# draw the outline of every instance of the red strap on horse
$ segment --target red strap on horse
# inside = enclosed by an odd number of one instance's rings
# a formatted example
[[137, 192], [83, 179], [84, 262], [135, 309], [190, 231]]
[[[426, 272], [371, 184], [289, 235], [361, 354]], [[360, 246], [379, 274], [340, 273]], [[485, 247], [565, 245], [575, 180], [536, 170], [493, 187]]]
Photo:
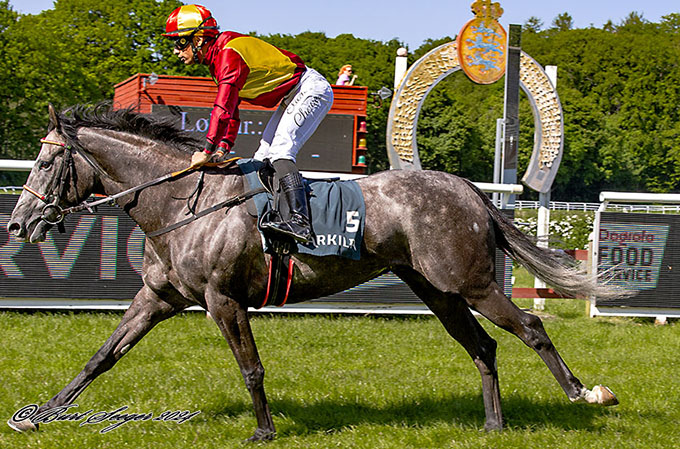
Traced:
[[[294, 267], [293, 259], [289, 256], [285, 256], [284, 259], [287, 259], [287, 268], [284, 273], [282, 269], [286, 261], [280, 259], [284, 256], [276, 255], [272, 255], [269, 262], [267, 286], [265, 297], [258, 309], [268, 305], [274, 305], [278, 307], [285, 305], [288, 299], [293, 277]], [[281, 279], [285, 272], [285, 289], [282, 290]]]
[[294, 265], [293, 260], [291, 257], [289, 260], [289, 265], [288, 269], [287, 278], [286, 289], [284, 299], [282, 303], [277, 306], [281, 307], [286, 304], [289, 294], [290, 289], [292, 282]]
[[260, 306], [261, 307], [257, 307], [260, 308], [264, 307], [267, 303], [269, 299], [271, 285], [272, 275], [272, 263], [273, 257], [272, 257], [269, 264], [268, 271], [268, 275], [267, 288], [264, 300]]

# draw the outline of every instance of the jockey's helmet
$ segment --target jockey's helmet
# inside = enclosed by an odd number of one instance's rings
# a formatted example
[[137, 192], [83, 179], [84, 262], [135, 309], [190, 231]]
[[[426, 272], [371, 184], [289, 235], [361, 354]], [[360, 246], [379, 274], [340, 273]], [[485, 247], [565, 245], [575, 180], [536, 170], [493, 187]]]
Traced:
[[211, 12], [204, 6], [193, 4], [178, 7], [171, 13], [166, 22], [166, 31], [162, 35], [169, 38], [177, 40], [185, 40], [190, 41], [195, 36], [214, 37], [219, 34], [217, 22], [212, 16]]

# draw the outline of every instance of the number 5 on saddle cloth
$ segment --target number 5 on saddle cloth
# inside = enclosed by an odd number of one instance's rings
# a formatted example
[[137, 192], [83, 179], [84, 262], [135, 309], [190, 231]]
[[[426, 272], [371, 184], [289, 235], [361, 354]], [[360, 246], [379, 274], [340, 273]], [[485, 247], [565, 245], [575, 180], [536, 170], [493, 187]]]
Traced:
[[[272, 255], [267, 296], [263, 305], [273, 304], [283, 305], [287, 297], [293, 272], [289, 254], [298, 253], [319, 256], [340, 256], [359, 261], [365, 221], [365, 207], [363, 195], [359, 186], [355, 181], [324, 180], [305, 180], [309, 199], [309, 208], [313, 234], [312, 242], [307, 244], [297, 243], [293, 239], [283, 240], [277, 235], [265, 232], [258, 226], [262, 236], [264, 251]], [[271, 190], [271, 167], [261, 161], [250, 159], [242, 159], [237, 162], [246, 179], [249, 189], [265, 187], [269, 192], [256, 195], [248, 202], [250, 214], [258, 216], [258, 225], [267, 214], [284, 213], [279, 207], [287, 207], [286, 201], [276, 201], [276, 197]]]

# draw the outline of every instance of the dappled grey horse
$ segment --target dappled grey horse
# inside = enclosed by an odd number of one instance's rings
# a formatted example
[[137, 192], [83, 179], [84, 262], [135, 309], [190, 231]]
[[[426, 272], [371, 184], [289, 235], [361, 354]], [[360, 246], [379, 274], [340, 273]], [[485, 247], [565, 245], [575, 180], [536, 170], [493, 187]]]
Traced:
[[[504, 294], [495, 280], [495, 246], [561, 293], [576, 296], [600, 295], [610, 297], [618, 294], [578, 269], [573, 259], [534, 245], [470, 182], [450, 174], [428, 171], [387, 171], [358, 180], [366, 205], [365, 229], [360, 261], [334, 256], [294, 255], [294, 277], [288, 302], [294, 303], [340, 292], [391, 270], [400, 277], [440, 320], [450, 335], [465, 347], [480, 372], [487, 430], [501, 429], [503, 424], [496, 360], [496, 343], [472, 315], [471, 308], [520, 339], [541, 357], [570, 400], [609, 405], [618, 403], [608, 387], [586, 388], [570, 371], [544, 330], [540, 318], [519, 309]], [[263, 386], [264, 372], [249, 323], [248, 308], [262, 305], [267, 283], [269, 255], [265, 254], [255, 220], [242, 203], [163, 234], [146, 239], [143, 269], [143, 285], [112, 335], [65, 388], [40, 407], [40, 411], [72, 403], [95, 378], [109, 369], [158, 323], [195, 304], [204, 307], [215, 320], [233, 352], [253, 401], [257, 424], [252, 440], [271, 439], [275, 429]], [[26, 186], [17, 203], [7, 227], [15, 238], [32, 242], [44, 241], [48, 229], [59, 220], [62, 210], [84, 202], [93, 193], [113, 195], [186, 166], [198, 143], [166, 122], [150, 116], [100, 105], [93, 107], [76, 106], [58, 115], [50, 106], [50, 127]], [[161, 183], [120, 197], [116, 201], [147, 234], [185, 219], [185, 203], [172, 198], [185, 197], [194, 190], [198, 173], [190, 170]], [[196, 209], [207, 209], [219, 200], [244, 193], [243, 176], [238, 168], [203, 168], [206, 183]], [[10, 423], [15, 430], [36, 429], [29, 420]]]

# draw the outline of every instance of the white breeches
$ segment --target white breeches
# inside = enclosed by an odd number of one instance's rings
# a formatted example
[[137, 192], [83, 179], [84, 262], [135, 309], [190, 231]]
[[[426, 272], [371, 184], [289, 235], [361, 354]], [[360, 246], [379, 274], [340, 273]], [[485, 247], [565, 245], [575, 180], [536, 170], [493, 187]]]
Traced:
[[333, 91], [327, 80], [315, 70], [308, 67], [295, 89], [287, 95], [269, 120], [262, 135], [259, 147], [253, 157], [261, 161], [267, 158], [272, 162], [279, 159], [287, 159], [296, 162], [296, 156], [299, 150], [314, 132], [332, 106], [333, 100]]

